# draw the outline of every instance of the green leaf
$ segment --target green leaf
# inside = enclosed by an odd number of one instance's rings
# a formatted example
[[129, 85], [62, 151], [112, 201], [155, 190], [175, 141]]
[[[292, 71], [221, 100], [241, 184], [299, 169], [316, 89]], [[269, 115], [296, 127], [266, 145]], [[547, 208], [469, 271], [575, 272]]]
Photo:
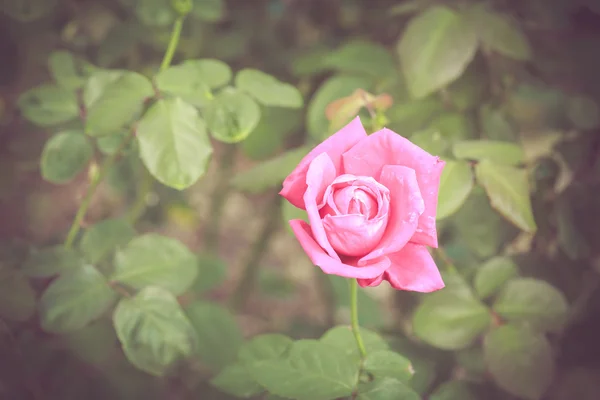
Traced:
[[409, 90], [414, 98], [422, 98], [448, 85], [461, 76], [473, 58], [477, 48], [477, 37], [472, 27], [464, 17], [445, 6], [433, 6], [412, 19], [409, 23], [397, 46], [402, 68]]
[[404, 383], [396, 379], [386, 377], [382, 379], [377, 379], [372, 382], [360, 384], [358, 388], [358, 393], [357, 400], [419, 400], [422, 398], [408, 386]]
[[551, 285], [544, 281], [530, 278], [518, 278], [508, 282], [499, 295], [493, 306], [494, 311], [507, 320], [513, 322], [524, 322], [541, 331], [556, 331], [560, 329], [566, 321], [568, 310], [568, 304], [563, 294]]
[[55, 333], [62, 333], [80, 329], [99, 317], [115, 303], [117, 295], [109, 286], [105, 278], [97, 269], [90, 265], [84, 265], [76, 270], [60, 276], [46, 289], [40, 300], [41, 325], [45, 331]]
[[239, 358], [242, 364], [251, 367], [257, 362], [281, 358], [286, 353], [293, 343], [293, 340], [286, 336], [281, 334], [264, 334], [256, 336], [242, 346], [239, 352]]
[[236, 74], [235, 81], [236, 87], [240, 90], [248, 93], [261, 103], [267, 106], [283, 107], [288, 108], [300, 108], [304, 105], [302, 95], [298, 89], [290, 84], [282, 82], [270, 75], [255, 69], [243, 69]]
[[480, 106], [488, 94], [489, 84], [488, 69], [484, 62], [472, 62], [461, 77], [447, 87], [448, 96], [444, 99], [450, 102], [454, 109], [461, 113], [465, 113]]
[[532, 55], [530, 45], [528, 40], [519, 27], [507, 15], [487, 10], [477, 5], [470, 13], [470, 22], [475, 25], [478, 33], [479, 39], [484, 47], [510, 58], [523, 61], [531, 59]]
[[511, 279], [516, 278], [519, 274], [518, 266], [509, 257], [494, 257], [483, 264], [477, 271], [474, 281], [474, 288], [480, 298], [485, 299], [497, 293], [503, 285]]
[[484, 105], [480, 110], [479, 114], [480, 126], [485, 137], [491, 140], [506, 141], [512, 142], [516, 140], [516, 135], [515, 128], [503, 110], [495, 109], [488, 105]]
[[482, 348], [480, 346], [472, 348], [466, 349], [455, 353], [456, 360], [456, 364], [463, 369], [467, 373], [467, 377], [477, 380], [485, 379], [486, 367]]
[[79, 116], [79, 107], [75, 91], [64, 88], [59, 86], [46, 84], [34, 88], [27, 91], [20, 96], [17, 104], [24, 117], [28, 120], [39, 126], [45, 127], [67, 122], [71, 121]]
[[[410, 141], [424, 150], [428, 152], [433, 155], [441, 156], [445, 154], [448, 147], [448, 143], [446, 139], [442, 136], [438, 130], [434, 129], [426, 129], [424, 130], [418, 131], [410, 136]], [[447, 169], [447, 165], [445, 168]]]
[[131, 143], [121, 150], [121, 146], [126, 135], [132, 134], [127, 130], [124, 129], [118, 133], [113, 135], [97, 137], [96, 140], [96, 146], [100, 152], [106, 155], [111, 155], [120, 150], [124, 154], [128, 153], [132, 147]]
[[261, 111], [259, 105], [248, 95], [238, 90], [229, 88], [222, 90], [206, 108], [203, 114], [206, 120], [208, 129], [213, 137], [218, 140], [227, 143], [236, 143], [245, 139], [257, 126], [261, 117]]
[[[320, 341], [328, 345], [338, 348], [357, 362], [360, 361], [361, 356], [358, 348], [356, 344], [356, 340], [349, 326], [337, 326], [330, 329], [322, 335]], [[378, 334], [370, 330], [361, 327], [360, 330], [367, 354], [382, 351], [387, 351], [389, 347], [385, 340]]]
[[461, 159], [478, 160], [476, 161], [487, 160], [499, 164], [515, 166], [524, 163], [524, 153], [522, 147], [517, 144], [504, 141], [480, 140], [472, 140], [455, 143], [453, 147], [453, 152], [455, 157]]
[[63, 335], [62, 338], [67, 348], [83, 361], [92, 365], [101, 367], [110, 357], [114, 356], [116, 351], [118, 350], [116, 345], [118, 340], [112, 325], [112, 322], [108, 319], [101, 319], [81, 329]]
[[376, 380], [387, 377], [396, 379], [408, 383], [414, 374], [414, 371], [410, 361], [403, 356], [395, 352], [388, 350], [381, 350], [368, 353], [363, 365], [364, 369], [374, 375]]
[[202, 294], [215, 288], [225, 281], [227, 273], [227, 265], [225, 261], [210, 253], [202, 253], [198, 255], [198, 262], [199, 272], [194, 283], [191, 288], [192, 291], [197, 294]]
[[124, 219], [108, 219], [95, 224], [86, 230], [81, 240], [80, 246], [83, 254], [90, 263], [95, 264], [103, 260], [121, 247], [124, 246], [135, 236], [136, 232], [130, 223]]
[[571, 122], [576, 128], [584, 130], [592, 130], [598, 128], [600, 125], [600, 109], [597, 103], [591, 98], [587, 96], [574, 96], [567, 101], [567, 115]]
[[307, 129], [311, 136], [319, 141], [323, 140], [334, 132], [328, 132], [329, 126], [329, 122], [326, 116], [325, 111], [326, 107], [335, 100], [351, 95], [357, 89], [369, 90], [372, 85], [371, 79], [365, 77], [361, 77], [350, 75], [336, 75], [325, 81], [314, 94], [308, 105], [306, 120]]
[[80, 89], [85, 83], [87, 76], [83, 73], [88, 71], [84, 71], [80, 61], [75, 58], [70, 52], [64, 51], [55, 51], [50, 54], [48, 62], [50, 71], [58, 85], [70, 90]]
[[232, 75], [230, 67], [222, 61], [211, 59], [200, 59], [198, 60], [188, 60], [178, 65], [170, 67], [163, 71], [160, 71], [155, 77], [156, 86], [160, 91], [169, 93], [180, 97], [187, 102], [197, 107], [207, 106], [213, 97], [211, 91], [228, 83], [231, 79]]
[[157, 376], [164, 375], [171, 366], [181, 359], [192, 355], [196, 347], [196, 333], [173, 295], [166, 290], [156, 287], [147, 287], [131, 298], [123, 298], [119, 303], [113, 315], [114, 326], [126, 356], [133, 365], [142, 370]]
[[280, 155], [270, 160], [261, 163], [243, 172], [239, 173], [232, 179], [231, 183], [236, 189], [252, 193], [258, 193], [275, 186], [279, 185], [308, 153], [310, 149], [303, 146]]
[[227, 309], [219, 305], [206, 302], [198, 302], [193, 303], [186, 307], [185, 311], [196, 332], [197, 338], [197, 353], [202, 363], [216, 370], [221, 369], [235, 360], [241, 345], [243, 341], [243, 337], [234, 317]]
[[68, 249], [61, 245], [44, 248], [31, 253], [22, 267], [22, 271], [28, 276], [34, 278], [44, 278], [73, 271], [83, 266], [83, 262], [78, 254], [74, 250]]
[[442, 102], [436, 98], [425, 98], [427, 99], [415, 100], [407, 102], [394, 104], [387, 112], [386, 115], [390, 120], [389, 128], [403, 135], [407, 137], [416, 132], [425, 128], [435, 116], [439, 114], [444, 110], [444, 106]]
[[529, 233], [533, 233], [538, 229], [534, 220], [529, 194], [529, 188], [526, 171], [515, 167], [496, 164], [488, 160], [483, 160], [476, 165], [475, 169], [477, 180], [484, 188], [490, 200], [492, 207], [499, 211], [502, 215], [519, 228]]
[[205, 122], [200, 118], [196, 109], [179, 98], [171, 98], [157, 101], [144, 115], [137, 127], [137, 137], [140, 148], [140, 156], [148, 170], [156, 179], [167, 186], [180, 190], [187, 188], [196, 182], [206, 171], [207, 165], [213, 150], [206, 132]]
[[456, 292], [441, 291], [425, 297], [423, 302], [418, 306], [413, 316], [413, 327], [415, 335], [427, 343], [437, 348], [445, 350], [459, 350], [467, 347], [490, 326], [492, 320], [490, 312], [485, 305], [473, 297], [469, 296], [457, 296]]
[[93, 155], [93, 147], [86, 137], [80, 131], [65, 131], [56, 134], [47, 141], [42, 152], [40, 163], [41, 174], [44, 179], [49, 182], [59, 184], [68, 182], [77, 176], [86, 167]]
[[211, 22], [215, 22], [219, 21], [224, 17], [225, 11], [225, 4], [223, 0], [193, 0], [193, 7], [191, 13], [201, 19], [205, 21]]
[[307, 340], [301, 340], [293, 343], [288, 359], [267, 360], [253, 365], [250, 372], [256, 381], [272, 393], [280, 396], [293, 398], [299, 400], [328, 400], [351, 395], [357, 382], [359, 365], [351, 356], [342, 350], [317, 341]]
[[474, 178], [471, 166], [467, 162], [455, 161], [447, 161], [440, 178], [437, 212], [437, 219], [440, 220], [449, 217], [459, 210], [470, 194], [474, 184]]
[[386, 48], [379, 44], [362, 40], [354, 40], [347, 43], [324, 57], [323, 65], [327, 67], [344, 73], [369, 75], [380, 80], [396, 75], [396, 66], [393, 57]]
[[488, 334], [484, 341], [484, 352], [488, 369], [497, 385], [504, 390], [518, 397], [529, 400], [539, 400], [543, 395], [552, 382], [555, 369], [555, 363], [550, 344], [543, 334], [534, 333], [525, 327], [520, 327], [509, 324], [499, 327]]
[[475, 127], [472, 121], [463, 114], [456, 112], [444, 112], [435, 118], [428, 126], [429, 129], [433, 129], [439, 131], [443, 138], [444, 138], [450, 142], [472, 138], [476, 136]]
[[35, 313], [36, 303], [36, 295], [27, 278], [22, 272], [5, 266], [0, 266], [0, 318], [16, 321], [26, 321]]
[[276, 107], [263, 107], [261, 113], [261, 118], [258, 125], [246, 139], [241, 144], [242, 149], [247, 156], [255, 160], [262, 160], [274, 156], [283, 145], [285, 139], [302, 128], [303, 113], [299, 110]]
[[458, 380], [453, 380], [444, 383], [438, 387], [434, 393], [432, 393], [429, 399], [432, 400], [476, 400], [478, 399], [473, 392], [469, 384]]
[[116, 134], [124, 127], [134, 120], [137, 113], [141, 110], [145, 100], [153, 96], [154, 92], [152, 84], [146, 77], [134, 72], [125, 72], [118, 78], [105, 86], [100, 96], [93, 103], [87, 111], [85, 130], [87, 134], [96, 137], [105, 135]]
[[138, 0], [135, 6], [136, 15], [143, 24], [151, 26], [164, 27], [172, 24], [176, 17], [175, 11], [171, 6], [170, 1], [166, 0]]
[[198, 273], [197, 257], [183, 244], [175, 239], [152, 233], [148, 233], [131, 240], [128, 245], [115, 255], [115, 270], [110, 280], [117, 281], [137, 289], [141, 289], [148, 286], [154, 286], [163, 288], [176, 295], [182, 294], [192, 285]]
[[233, 364], [226, 367], [210, 381], [211, 384], [225, 393], [242, 398], [249, 398], [263, 392], [263, 388], [252, 378], [246, 366], [239, 364]]
[[91, 108], [101, 97], [106, 88], [117, 80], [122, 77], [125, 71], [121, 70], [103, 70], [101, 69], [94, 72], [87, 81], [83, 89], [83, 100], [84, 104], [87, 109]]

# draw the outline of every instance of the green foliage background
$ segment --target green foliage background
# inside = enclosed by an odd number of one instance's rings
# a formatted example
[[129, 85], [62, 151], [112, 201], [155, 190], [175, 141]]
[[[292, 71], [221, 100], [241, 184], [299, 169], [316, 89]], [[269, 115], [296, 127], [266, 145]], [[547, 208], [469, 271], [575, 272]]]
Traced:
[[[600, 8], [594, 0], [227, 0], [3, 0], [0, 17], [0, 397], [10, 399], [352, 399], [373, 400], [566, 399], [591, 400], [600, 397], [599, 306], [600, 191]], [[277, 195], [282, 180], [312, 147], [359, 114], [370, 133], [386, 126], [447, 161], [441, 182], [438, 215], [441, 248], [433, 252], [448, 287], [427, 295], [391, 291], [386, 285], [359, 291], [359, 316], [368, 356], [362, 358], [349, 328], [349, 289], [344, 279], [322, 275], [305, 257], [284, 221], [304, 215]]]

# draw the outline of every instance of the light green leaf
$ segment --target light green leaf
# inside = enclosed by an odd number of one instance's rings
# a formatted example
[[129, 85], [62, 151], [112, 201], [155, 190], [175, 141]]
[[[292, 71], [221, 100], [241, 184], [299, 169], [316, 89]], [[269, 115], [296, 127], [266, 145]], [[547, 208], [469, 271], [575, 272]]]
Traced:
[[[356, 344], [356, 340], [349, 326], [337, 326], [330, 329], [321, 336], [320, 341], [328, 345], [339, 348], [341, 350], [346, 354], [352, 357], [356, 362], [360, 361], [361, 356], [358, 348]], [[385, 340], [378, 334], [370, 330], [361, 327], [360, 330], [367, 354], [382, 351], [387, 351], [389, 347]]]
[[172, 24], [176, 17], [174, 9], [172, 8], [169, 0], [138, 0], [135, 6], [136, 15], [143, 24], [151, 26], [164, 27]]
[[16, 321], [26, 321], [35, 313], [36, 303], [36, 295], [27, 278], [21, 271], [4, 266], [0, 266], [0, 318]]
[[192, 291], [197, 294], [202, 294], [215, 288], [225, 281], [227, 274], [227, 265], [224, 260], [210, 253], [202, 253], [198, 255], [198, 260], [199, 272], [194, 283], [191, 288]]
[[131, 298], [123, 298], [119, 303], [113, 315], [114, 326], [126, 356], [133, 365], [142, 370], [157, 376], [164, 375], [170, 367], [180, 360], [193, 354], [196, 347], [196, 333], [173, 295], [166, 290], [156, 287], [147, 287]]
[[576, 128], [584, 130], [592, 130], [598, 128], [600, 125], [600, 109], [597, 103], [591, 98], [587, 96], [575, 96], [567, 100], [567, 115], [571, 122]]
[[372, 374], [376, 380], [387, 377], [396, 379], [408, 383], [414, 374], [414, 371], [410, 361], [403, 356], [395, 352], [388, 350], [378, 350], [380, 351], [368, 352], [363, 365], [364, 369]]
[[208, 129], [213, 137], [218, 140], [227, 143], [236, 143], [243, 140], [255, 129], [259, 122], [261, 117], [261, 111], [259, 105], [248, 95], [238, 90], [228, 88], [220, 92], [204, 111], [204, 115]]
[[328, 400], [351, 395], [358, 379], [359, 364], [349, 355], [342, 350], [317, 341], [307, 340], [300, 340], [293, 344], [288, 358], [263, 361], [253, 365], [250, 371], [254, 379], [271, 393], [300, 400]]
[[413, 327], [415, 335], [427, 343], [437, 348], [445, 350], [459, 350], [467, 347], [490, 326], [492, 320], [490, 312], [485, 305], [473, 297], [464, 295], [458, 297], [455, 292], [440, 291], [425, 297], [423, 302], [418, 306], [413, 316]]
[[468, 383], [458, 380], [451, 380], [453, 381], [448, 381], [439, 386], [434, 393], [432, 393], [429, 399], [432, 400], [478, 400], [478, 399], [473, 392]]
[[243, 340], [242, 334], [237, 324], [233, 315], [225, 308], [219, 305], [206, 302], [201, 302], [197, 301], [186, 307], [185, 311], [196, 332], [197, 338], [197, 353], [202, 363], [218, 371], [235, 360]]
[[122, 77], [125, 71], [121, 70], [105, 70], [101, 69], [94, 72], [87, 81], [83, 89], [83, 100], [84, 104], [87, 109], [91, 108], [101, 97], [106, 88], [117, 80]]
[[282, 154], [270, 160], [261, 163], [241, 173], [239, 173], [232, 179], [231, 183], [236, 189], [252, 193], [258, 193], [275, 186], [279, 185], [308, 153], [310, 149], [306, 147], [300, 147]]
[[480, 140], [473, 140], [469, 141], [463, 141], [455, 143], [453, 147], [453, 152], [456, 158], [481, 161], [482, 160], [489, 160], [495, 163], [506, 165], [518, 165], [524, 163], [524, 153], [522, 147], [517, 144], [504, 141]]
[[239, 358], [241, 363], [249, 367], [258, 362], [263, 361], [281, 358], [286, 353], [293, 343], [293, 340], [286, 336], [281, 334], [262, 334], [253, 338], [242, 346], [239, 353]]
[[34, 278], [45, 278], [75, 270], [83, 266], [83, 262], [79, 255], [74, 250], [68, 249], [61, 245], [44, 248], [31, 253], [23, 266], [22, 271], [28, 276]]
[[550, 385], [553, 379], [555, 368], [555, 363], [550, 344], [543, 334], [535, 333], [524, 327], [520, 327], [509, 324], [499, 327], [488, 334], [484, 341], [484, 348], [485, 358], [488, 369], [497, 385], [511, 394], [527, 400], [539, 400]]
[[357, 89], [363, 89], [368, 91], [372, 85], [371, 79], [365, 77], [361, 77], [350, 75], [337, 75], [330, 78], [323, 83], [315, 93], [311, 99], [307, 110], [306, 123], [309, 134], [320, 142], [334, 132], [327, 132], [330, 124], [326, 116], [325, 111], [326, 107], [335, 100], [351, 95]]
[[87, 77], [85, 72], [90, 72], [88, 67], [88, 71], [85, 71], [81, 62], [74, 57], [69, 51], [55, 51], [50, 54], [48, 62], [50, 71], [58, 85], [70, 90], [74, 90], [82, 87], [85, 83]]
[[45, 331], [55, 333], [62, 333], [80, 329], [99, 317], [115, 303], [117, 295], [109, 286], [105, 278], [97, 269], [90, 265], [84, 265], [79, 268], [61, 276], [52, 282], [41, 297], [40, 302], [41, 325]]
[[252, 378], [246, 366], [239, 364], [233, 364], [226, 367], [210, 381], [211, 384], [225, 393], [241, 398], [249, 398], [263, 392], [263, 388]]
[[361, 74], [371, 76], [379, 80], [385, 79], [396, 74], [396, 66], [393, 58], [391, 54], [386, 48], [379, 44], [362, 40], [354, 40], [345, 44], [336, 50], [328, 54], [322, 62], [324, 66], [344, 73]]
[[298, 89], [290, 84], [279, 81], [277, 78], [258, 70], [252, 69], [243, 69], [235, 76], [235, 84], [238, 89], [247, 93], [254, 97], [259, 102], [267, 106], [283, 107], [288, 108], [300, 108], [304, 105], [302, 95]]
[[483, 264], [477, 271], [474, 280], [474, 288], [480, 298], [485, 299], [497, 293], [498, 291], [505, 283], [519, 275], [519, 270], [517, 265], [508, 257], [494, 257]]
[[450, 216], [460, 209], [470, 194], [474, 184], [474, 178], [471, 166], [467, 162], [455, 161], [447, 161], [440, 178], [437, 212], [437, 219], [440, 220]]
[[529, 188], [526, 171], [515, 167], [497, 164], [487, 160], [483, 160], [476, 165], [475, 169], [477, 181], [483, 186], [490, 200], [492, 207], [499, 211], [502, 215], [519, 228], [527, 232], [533, 233], [538, 229], [534, 220], [529, 194]]
[[154, 286], [163, 288], [176, 295], [182, 294], [192, 285], [198, 273], [197, 257], [183, 244], [175, 239], [153, 233], [148, 233], [131, 240], [128, 245], [118, 252], [115, 257], [115, 270], [110, 279], [123, 283], [136, 289], [141, 289], [148, 286]]
[[566, 321], [568, 310], [568, 305], [565, 296], [553, 286], [544, 281], [531, 278], [518, 278], [508, 282], [499, 295], [493, 306], [494, 311], [507, 320], [513, 322], [523, 322], [529, 324], [534, 328], [541, 331], [556, 331], [560, 329]]
[[224, 17], [225, 11], [225, 4], [223, 0], [193, 0], [192, 14], [205, 21], [211, 22], [215, 22], [220, 21]]
[[82, 237], [80, 246], [83, 253], [86, 258], [90, 263], [95, 264], [103, 260], [108, 256], [121, 247], [124, 246], [135, 236], [136, 232], [129, 222], [124, 219], [108, 219], [95, 224], [87, 229]]
[[491, 11], [479, 6], [475, 6], [469, 14], [470, 22], [476, 26], [479, 38], [484, 47], [510, 58], [523, 61], [531, 59], [531, 48], [528, 40], [519, 27], [507, 15]]
[[93, 155], [93, 147], [86, 137], [82, 132], [76, 131], [63, 131], [52, 136], [46, 143], [42, 152], [40, 163], [41, 174], [44, 179], [49, 182], [58, 184], [67, 183], [78, 175], [86, 167]]
[[85, 121], [86, 125], [85, 130], [87, 134], [95, 137], [119, 133], [120, 129], [124, 127], [135, 119], [136, 115], [142, 108], [144, 101], [154, 95], [152, 84], [146, 77], [134, 72], [127, 72], [105, 86], [100, 96], [96, 99], [88, 110]]
[[473, 58], [477, 48], [477, 36], [471, 24], [461, 15], [444, 6], [433, 6], [412, 19], [409, 23], [397, 46], [402, 68], [409, 90], [414, 98], [422, 98], [448, 85], [461, 76]]
[[110, 155], [114, 154], [118, 150], [120, 150], [122, 154], [126, 154], [132, 147], [132, 144], [130, 143], [123, 149], [120, 148], [124, 139], [125, 141], [125, 136], [132, 133], [125, 129], [112, 135], [97, 137], [96, 140], [96, 146], [100, 152], [106, 155]]
[[399, 380], [387, 377], [381, 379], [377, 379], [372, 382], [359, 384], [357, 400], [419, 400], [422, 398], [407, 385]]
[[137, 136], [140, 148], [140, 156], [148, 170], [157, 180], [166, 185], [175, 189], [182, 190], [192, 185], [206, 172], [207, 164], [212, 154], [213, 150], [206, 132], [205, 122], [200, 118], [196, 109], [179, 98], [171, 98], [157, 101], [144, 115], [137, 127]]
[[79, 107], [75, 91], [54, 85], [47, 84], [33, 88], [20, 95], [17, 105], [26, 119], [39, 126], [45, 127], [67, 122], [71, 121], [79, 116]]

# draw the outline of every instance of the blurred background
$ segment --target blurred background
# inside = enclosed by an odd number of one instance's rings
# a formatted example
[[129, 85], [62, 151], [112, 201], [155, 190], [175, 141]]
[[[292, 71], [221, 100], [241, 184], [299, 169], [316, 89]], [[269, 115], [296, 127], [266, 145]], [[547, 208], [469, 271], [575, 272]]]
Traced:
[[[104, 69], [125, 69], [152, 77], [160, 65], [176, 15], [168, 0], [1, 0], [0, 15], [0, 399], [234, 399], [208, 381], [232, 357], [223, 349], [259, 333], [282, 332], [294, 338], [316, 338], [333, 325], [349, 323], [348, 290], [344, 280], [323, 275], [306, 257], [285, 222], [303, 215], [276, 195], [290, 166], [266, 162], [305, 144], [315, 145], [359, 113], [369, 127], [386, 126], [453, 164], [440, 193], [439, 227], [441, 251], [435, 253], [439, 267], [473, 289], [495, 317], [497, 325], [535, 313], [537, 320], [559, 328], [543, 330], [543, 349], [527, 355], [527, 349], [540, 347], [505, 338], [502, 361], [485, 348], [486, 325], [467, 308], [443, 309], [444, 300], [423, 303], [424, 295], [393, 291], [386, 285], [359, 291], [361, 325], [380, 333], [414, 364], [413, 388], [425, 398], [441, 400], [502, 399], [597, 400], [600, 396], [600, 211], [600, 2], [593, 0], [407, 0], [194, 0], [173, 62], [204, 58], [220, 59], [234, 70], [256, 68], [296, 87], [304, 97], [304, 108], [261, 107], [261, 120], [244, 141], [232, 145], [213, 140], [214, 153], [205, 176], [183, 192], [146, 179], [135, 158], [125, 155], [113, 166], [95, 194], [82, 227], [122, 215], [133, 203], [140, 213], [136, 231], [158, 233], [180, 240], [199, 256], [201, 277], [187, 294], [178, 297], [181, 304], [200, 298], [219, 306], [214, 324], [217, 333], [199, 332], [205, 343], [199, 355], [163, 377], [154, 377], [133, 367], [122, 353], [109, 316], [76, 331], [60, 334], [45, 332], [39, 321], [38, 299], [51, 280], [26, 273], [33, 253], [61, 243], [102, 160], [115, 149], [114, 140], [101, 142], [73, 178], [59, 185], [41, 177], [40, 162], [46, 141], [58, 130], [31, 116], [41, 104], [50, 113], [65, 112], [60, 99], [25, 99], [28, 90], [48, 82], [83, 78], [89, 65]], [[479, 175], [476, 185], [470, 168], [481, 158], [478, 151], [493, 159], [518, 158], [508, 169], [495, 170], [496, 182]], [[477, 40], [460, 31], [450, 12], [469, 14], [464, 24], [478, 32]], [[531, 307], [511, 308], [510, 300], [526, 293]], [[529, 292], [528, 278], [547, 283], [551, 289]], [[457, 145], [492, 140], [493, 151]], [[516, 285], [494, 298], [502, 285], [519, 277]], [[518, 145], [518, 154], [502, 147], [498, 142]], [[383, 100], [367, 100], [357, 89]], [[342, 98], [335, 113], [329, 105]], [[488, 282], [481, 269], [495, 276]], [[145, 183], [143, 199], [136, 197]], [[429, 322], [441, 316], [441, 325]]]

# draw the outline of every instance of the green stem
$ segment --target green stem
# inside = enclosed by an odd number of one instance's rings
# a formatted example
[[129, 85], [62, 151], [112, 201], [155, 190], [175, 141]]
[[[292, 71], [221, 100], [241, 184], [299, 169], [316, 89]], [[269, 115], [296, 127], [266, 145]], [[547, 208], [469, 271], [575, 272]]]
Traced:
[[350, 295], [351, 317], [351, 321], [352, 331], [354, 335], [357, 345], [363, 359], [365, 358], [367, 354], [365, 346], [360, 332], [360, 328], [358, 318], [358, 283], [356, 279], [350, 279]]
[[183, 24], [184, 16], [180, 16], [174, 23], [168, 47], [164, 56], [160, 67], [160, 71], [163, 71], [169, 67], [171, 63], [173, 58], [180, 39], [181, 32]]

